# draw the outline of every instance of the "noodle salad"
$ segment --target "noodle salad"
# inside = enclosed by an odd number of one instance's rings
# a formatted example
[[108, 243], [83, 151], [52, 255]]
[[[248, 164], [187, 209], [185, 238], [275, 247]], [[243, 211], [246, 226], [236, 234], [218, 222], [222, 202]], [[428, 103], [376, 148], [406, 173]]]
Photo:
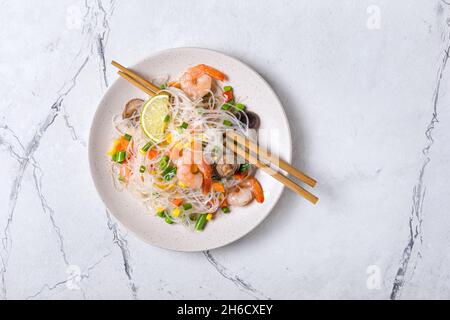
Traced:
[[222, 87], [226, 76], [221, 72], [209, 66], [201, 64], [187, 69], [178, 80], [162, 84], [158, 93], [149, 100], [133, 99], [127, 103], [123, 113], [113, 116], [113, 125], [117, 132], [117, 137], [108, 153], [111, 158], [111, 171], [113, 183], [117, 189], [131, 191], [150, 211], [170, 224], [179, 223], [199, 231], [203, 230], [208, 222], [221, 213], [229, 214], [233, 206], [244, 206], [255, 200], [260, 203], [264, 202], [264, 195], [261, 185], [254, 176], [256, 168], [224, 147], [224, 137], [227, 131], [232, 130], [254, 141], [259, 124], [259, 117], [236, 99], [233, 88], [229, 85]]

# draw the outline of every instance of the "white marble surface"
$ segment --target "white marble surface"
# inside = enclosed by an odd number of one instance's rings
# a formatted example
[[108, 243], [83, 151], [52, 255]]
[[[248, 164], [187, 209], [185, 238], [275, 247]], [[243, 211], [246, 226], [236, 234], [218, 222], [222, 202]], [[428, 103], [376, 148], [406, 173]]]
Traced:
[[[0, 272], [0, 297], [7, 299], [119, 299], [301, 298], [364, 299], [450, 298], [450, 222], [449, 207], [450, 173], [448, 164], [450, 155], [450, 72], [447, 61], [450, 44], [450, 7], [444, 0], [242, 1], [154, 1], [0, 0], [0, 159], [3, 168], [0, 189]], [[197, 46], [220, 50], [250, 64], [271, 83], [283, 102], [293, 130], [295, 164], [320, 180], [316, 192], [322, 200], [315, 207], [287, 191], [268, 219], [247, 237], [227, 247], [209, 252], [192, 254], [165, 251], [145, 244], [126, 231], [108, 215], [94, 188], [89, 174], [86, 145], [90, 123], [97, 104], [107, 88], [117, 77], [109, 62], [113, 58], [129, 65], [157, 50], [180, 46]]]

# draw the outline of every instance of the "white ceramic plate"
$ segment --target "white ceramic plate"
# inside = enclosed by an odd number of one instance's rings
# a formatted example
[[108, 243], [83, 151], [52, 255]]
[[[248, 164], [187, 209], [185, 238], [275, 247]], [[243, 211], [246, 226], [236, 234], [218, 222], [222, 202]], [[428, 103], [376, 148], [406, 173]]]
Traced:
[[[126, 191], [120, 192], [114, 189], [110, 172], [109, 158], [106, 153], [115, 135], [111, 120], [113, 115], [121, 113], [126, 102], [132, 98], [139, 97], [144, 99], [149, 98], [120, 77], [108, 90], [98, 106], [91, 128], [89, 143], [89, 157], [91, 172], [96, 188], [108, 209], [124, 226], [148, 243], [163, 248], [180, 251], [202, 251], [224, 246], [244, 236], [264, 220], [281, 196], [284, 186], [259, 170], [257, 176], [264, 190], [266, 201], [262, 204], [254, 203], [242, 208], [233, 207], [230, 215], [220, 214], [208, 224], [203, 232], [192, 231], [180, 225], [170, 225], [146, 210], [141, 203]], [[245, 64], [224, 54], [211, 50], [196, 48], [175, 48], [155, 53], [132, 67], [148, 79], [153, 79], [166, 75], [176, 78], [189, 66], [202, 63], [210, 65], [226, 73], [236, 93], [245, 103], [249, 109], [257, 113], [261, 119], [261, 130], [276, 128], [280, 130], [280, 156], [286, 160], [291, 161], [291, 136], [288, 122], [282, 106], [276, 94], [262, 77]]]

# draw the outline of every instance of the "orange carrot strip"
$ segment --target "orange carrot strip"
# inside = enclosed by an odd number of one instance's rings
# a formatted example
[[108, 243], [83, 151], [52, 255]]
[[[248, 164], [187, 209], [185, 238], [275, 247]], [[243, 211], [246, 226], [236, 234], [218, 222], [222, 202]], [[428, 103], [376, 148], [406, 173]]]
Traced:
[[158, 155], [158, 151], [155, 149], [150, 149], [148, 153], [148, 159], [152, 160], [153, 159]]
[[117, 150], [119, 151], [123, 151], [126, 150], [129, 144], [129, 141], [122, 137], [119, 140], [119, 142], [117, 146]]
[[171, 201], [173, 205], [174, 204], [175, 206], [179, 206], [183, 203], [183, 199], [179, 198], [176, 198]]

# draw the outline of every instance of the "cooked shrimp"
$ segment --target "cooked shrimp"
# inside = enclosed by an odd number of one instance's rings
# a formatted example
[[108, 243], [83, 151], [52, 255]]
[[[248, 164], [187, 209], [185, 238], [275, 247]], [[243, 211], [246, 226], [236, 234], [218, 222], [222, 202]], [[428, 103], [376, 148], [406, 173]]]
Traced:
[[204, 194], [208, 194], [211, 190], [212, 182], [212, 169], [210, 165], [208, 165], [203, 158], [199, 164], [197, 164], [197, 165], [199, 169], [203, 176], [203, 182], [202, 189]]
[[226, 200], [227, 200], [228, 204], [234, 206], [244, 206], [250, 203], [253, 199], [253, 195], [250, 189], [251, 188], [241, 188], [237, 187], [237, 188], [232, 189], [229, 193]]
[[181, 183], [192, 189], [201, 189], [203, 182], [203, 177], [201, 173], [192, 173], [192, 153], [188, 152], [185, 152], [178, 162], [177, 169], [177, 177]]
[[211, 90], [212, 82], [212, 78], [222, 81], [225, 79], [225, 75], [221, 72], [209, 66], [202, 64], [189, 68], [181, 77], [179, 82], [182, 90], [189, 96], [194, 99], [200, 98], [207, 94]]
[[181, 89], [189, 96], [193, 99], [197, 99], [203, 97], [208, 93], [211, 88], [212, 83], [212, 79], [209, 75], [204, 74], [198, 77], [196, 77], [187, 71], [180, 79]]
[[194, 157], [195, 163], [202, 174], [203, 176], [203, 193], [206, 194], [210, 192], [211, 191], [212, 181], [212, 175], [213, 171], [211, 166], [207, 163], [206, 162], [203, 156], [202, 149], [202, 144], [199, 140], [194, 140], [193, 145]]
[[240, 186], [250, 189], [255, 199], [258, 203], [263, 203], [264, 201], [264, 195], [263, 190], [260, 184], [256, 178], [254, 177], [249, 177], [249, 178], [240, 183]]
[[[194, 148], [191, 150], [184, 150], [183, 155], [178, 162], [177, 176], [180, 181], [187, 186], [193, 189], [198, 189], [202, 186], [203, 193], [206, 194], [211, 191], [212, 179], [212, 169], [210, 165], [206, 163], [202, 155], [198, 155], [198, 150], [201, 154], [201, 143], [194, 141]], [[199, 172], [194, 172], [193, 167], [197, 167]]]
[[174, 162], [176, 162], [181, 157], [181, 153], [182, 149], [177, 146], [175, 146], [170, 150], [169, 154], [169, 158]]

